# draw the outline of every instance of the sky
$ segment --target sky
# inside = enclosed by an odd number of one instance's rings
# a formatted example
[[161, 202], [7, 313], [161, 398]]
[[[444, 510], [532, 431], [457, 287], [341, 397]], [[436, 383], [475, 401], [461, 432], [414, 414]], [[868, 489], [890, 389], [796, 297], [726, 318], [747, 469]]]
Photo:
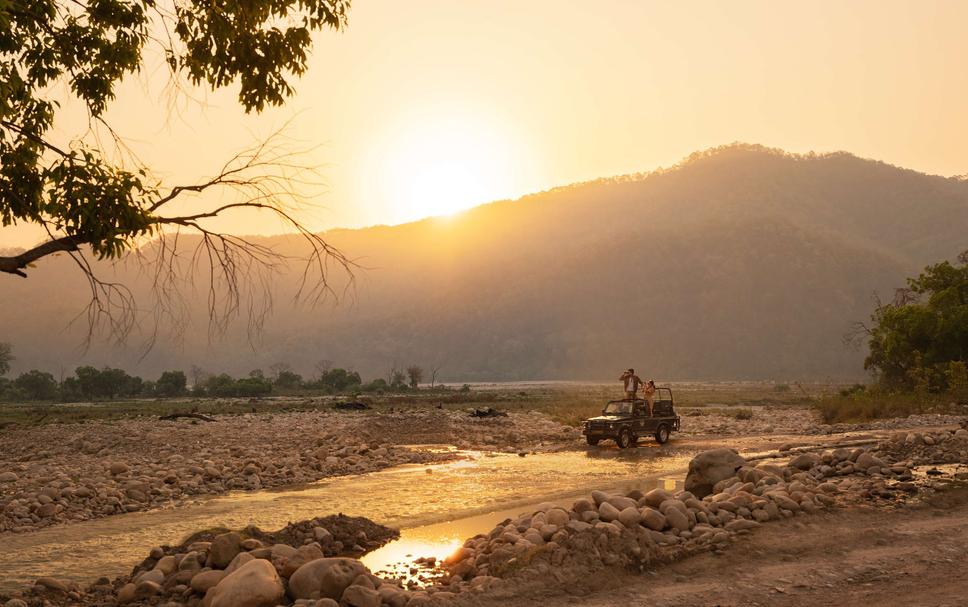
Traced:
[[[355, 0], [345, 32], [317, 32], [308, 74], [294, 83], [298, 93], [285, 107], [247, 116], [236, 101], [237, 86], [211, 93], [200, 88], [173, 95], [159, 57], [153, 56], [140, 76], [126, 80], [106, 118], [166, 184], [189, 183], [214, 174], [229, 156], [284, 126], [294, 148], [305, 149], [305, 163], [319, 166], [324, 188], [312, 188], [312, 204], [299, 215], [312, 230], [400, 223], [575, 182], [672, 165], [694, 151], [742, 140], [796, 152], [840, 150], [945, 177], [968, 173], [968, 73], [962, 65], [968, 54], [968, 2], [956, 0], [814, 2], [602, 0], [577, 4], [548, 0]], [[57, 122], [57, 136], [67, 140], [87, 127], [85, 113], [60, 88], [51, 92], [65, 107]], [[276, 233], [287, 230], [277, 220], [249, 214], [228, 218], [218, 227], [239, 233]], [[0, 230], [0, 246], [28, 246], [42, 239], [37, 231], [23, 226]]]

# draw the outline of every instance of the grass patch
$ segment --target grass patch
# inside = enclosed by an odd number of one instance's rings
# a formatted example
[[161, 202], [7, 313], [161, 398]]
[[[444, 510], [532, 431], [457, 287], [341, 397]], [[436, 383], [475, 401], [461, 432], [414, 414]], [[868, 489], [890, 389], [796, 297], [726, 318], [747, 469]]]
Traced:
[[959, 406], [951, 402], [950, 398], [943, 396], [890, 393], [857, 389], [846, 390], [839, 394], [818, 399], [813, 405], [825, 423], [855, 423], [920, 414], [935, 413], [958, 413]]

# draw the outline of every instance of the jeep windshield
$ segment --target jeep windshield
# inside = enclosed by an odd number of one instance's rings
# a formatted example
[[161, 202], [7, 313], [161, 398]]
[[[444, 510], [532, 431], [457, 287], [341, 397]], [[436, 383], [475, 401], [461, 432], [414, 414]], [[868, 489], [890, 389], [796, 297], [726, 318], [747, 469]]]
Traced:
[[633, 409], [633, 404], [630, 402], [617, 401], [615, 402], [609, 402], [605, 407], [603, 411], [603, 415], [627, 415], [632, 413]]

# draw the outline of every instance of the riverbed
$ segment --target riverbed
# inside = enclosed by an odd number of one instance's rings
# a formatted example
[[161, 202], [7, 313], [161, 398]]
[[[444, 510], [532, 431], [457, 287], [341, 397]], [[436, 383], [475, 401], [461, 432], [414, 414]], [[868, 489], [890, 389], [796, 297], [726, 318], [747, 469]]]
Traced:
[[44, 575], [86, 584], [101, 576], [112, 577], [126, 573], [146, 556], [151, 546], [177, 543], [196, 531], [216, 527], [239, 529], [252, 524], [264, 529], [279, 529], [288, 523], [334, 513], [361, 516], [401, 529], [402, 539], [364, 558], [373, 570], [385, 569], [409, 555], [442, 557], [467, 537], [483, 531], [530, 504], [567, 499], [594, 489], [672, 487], [681, 478], [695, 449], [646, 445], [635, 450], [583, 449], [528, 455], [481, 452], [461, 452], [461, 460], [432, 466], [407, 465], [367, 474], [335, 478], [300, 486], [250, 492], [237, 492], [166, 510], [132, 513], [48, 528], [31, 533], [0, 535], [0, 572], [0, 590], [16, 590]]

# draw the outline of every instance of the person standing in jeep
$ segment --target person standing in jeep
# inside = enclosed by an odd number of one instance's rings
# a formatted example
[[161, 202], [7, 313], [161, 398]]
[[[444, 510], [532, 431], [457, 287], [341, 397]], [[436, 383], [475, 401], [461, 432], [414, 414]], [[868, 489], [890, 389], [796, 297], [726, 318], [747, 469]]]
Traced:
[[624, 388], [626, 395], [626, 400], [635, 400], [639, 386], [641, 386], [643, 382], [635, 373], [634, 368], [628, 368], [619, 378], [624, 384]]

